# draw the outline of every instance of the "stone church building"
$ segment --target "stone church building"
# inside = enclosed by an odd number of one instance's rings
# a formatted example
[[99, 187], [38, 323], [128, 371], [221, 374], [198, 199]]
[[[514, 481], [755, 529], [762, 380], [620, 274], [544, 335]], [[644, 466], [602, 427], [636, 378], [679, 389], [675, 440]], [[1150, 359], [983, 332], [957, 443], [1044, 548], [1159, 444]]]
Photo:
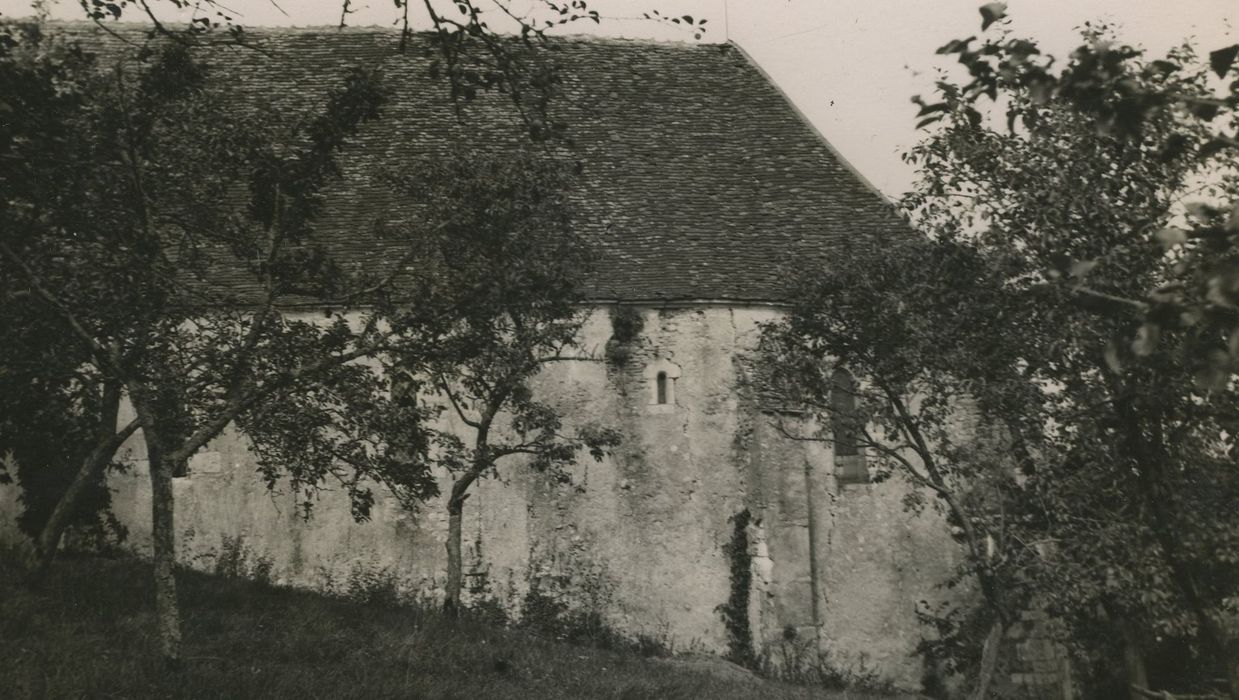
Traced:
[[[772, 415], [739, 389], [761, 323], [778, 317], [794, 273], [804, 264], [830, 265], [845, 240], [887, 235], [905, 226], [885, 200], [847, 164], [736, 45], [694, 45], [595, 39], [557, 40], [561, 85], [555, 106], [584, 169], [578, 192], [586, 226], [604, 248], [587, 300], [592, 310], [578, 342], [582, 350], [605, 359], [619, 318], [641, 329], [623, 340], [623, 361], [574, 362], [548, 367], [534, 388], [572, 421], [594, 421], [619, 429], [625, 442], [599, 463], [584, 454], [566, 486], [510, 462], [477, 486], [465, 509], [466, 602], [492, 601], [517, 616], [533, 593], [594, 614], [625, 634], [649, 636], [682, 649], [725, 653], [730, 645], [727, 616], [745, 618], [755, 650], [777, 664], [816, 645], [838, 671], [917, 689], [923, 670], [913, 651], [924, 632], [913, 613], [919, 600], [935, 600], [959, 555], [939, 521], [906, 513], [900, 501], [908, 487], [897, 477], [869, 484], [863, 455], [834, 455], [829, 444], [791, 441], [774, 428]], [[175, 485], [179, 559], [208, 571], [227, 550], [268, 566], [273, 582], [301, 587], [337, 589], [351, 580], [386, 577], [412, 598], [435, 599], [445, 579], [446, 508], [437, 500], [410, 514], [380, 493], [370, 522], [354, 523], [344, 494], [325, 493], [309, 521], [302, 521], [295, 494], [267, 491], [243, 439], [229, 432], [198, 454]], [[460, 136], [510, 145], [519, 126], [500, 100], [478, 100], [459, 122], [443, 85], [427, 76], [432, 51], [420, 36], [404, 54], [394, 54], [397, 35], [378, 31], [286, 30], [259, 35], [273, 55], [230, 51], [217, 68], [254, 98], [296, 105], [320, 99], [349, 66], [382, 64], [385, 80], [394, 90], [381, 120], [367, 124], [342, 156], [342, 181], [327, 197], [325, 227], [364, 262], [368, 222], [402, 205], [373, 180], [379, 169], [439, 153]], [[150, 494], [139, 436], [124, 449], [136, 468], [111, 478], [115, 513], [129, 529], [127, 544], [140, 551], [149, 546]], [[736, 612], [735, 582], [747, 586], [745, 609]]]

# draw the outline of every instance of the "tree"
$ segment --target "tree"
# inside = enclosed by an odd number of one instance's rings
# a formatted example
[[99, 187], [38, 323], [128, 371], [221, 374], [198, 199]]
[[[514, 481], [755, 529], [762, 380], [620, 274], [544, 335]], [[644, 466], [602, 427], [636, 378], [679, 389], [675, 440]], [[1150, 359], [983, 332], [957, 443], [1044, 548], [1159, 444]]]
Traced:
[[[52, 158], [24, 131], [14, 132], [12, 158], [29, 164], [9, 185], [21, 198], [10, 222], [20, 236], [0, 243], [11, 293], [36, 299], [52, 315], [51, 338], [76, 349], [92, 375], [125, 392], [138, 417], [118, 431], [107, 430], [80, 473], [96, 480], [118, 445], [138, 430], [145, 441], [152, 482], [157, 604], [163, 656], [173, 662], [180, 652], [174, 575], [171, 479], [195, 453], [232, 423], [250, 440], [269, 485], [288, 479], [309, 515], [318, 485], [333, 478], [348, 490], [356, 518], [368, 518], [373, 484], [383, 484], [410, 508], [438, 492], [430, 470], [436, 460], [459, 474], [449, 504], [454, 516], [454, 581], [448, 607], [459, 603], [460, 515], [469, 487], [507, 455], [526, 454], [535, 468], [560, 472], [584, 446], [597, 456], [617, 439], [612, 431], [590, 429], [564, 436], [555, 410], [534, 400], [527, 384], [544, 363], [561, 359], [583, 320], [577, 302], [590, 255], [570, 226], [565, 163], [530, 154], [507, 161], [463, 151], [445, 162], [424, 165], [419, 178], [392, 177], [393, 186], [423, 202], [418, 219], [393, 223], [386, 232], [398, 255], [386, 268], [364, 276], [346, 274], [316, 233], [323, 192], [335, 175], [334, 155], [360, 123], [377, 116], [383, 95], [371, 75], [355, 70], [315, 115], [288, 118], [234, 102], [194, 58], [196, 48], [177, 41], [155, 41], [149, 52], [122, 59], [112, 72], [95, 72], [87, 57], [72, 65], [54, 51], [36, 59], [70, 88], [46, 92], [71, 98], [39, 105], [41, 117], [21, 127], [32, 133], [54, 124]], [[429, 404], [420, 389], [427, 376], [461, 417], [476, 409], [472, 444], [426, 427], [444, 407]], [[319, 322], [295, 321], [280, 313], [288, 298], [305, 298], [340, 306]], [[15, 38], [12, 47], [39, 55], [37, 34]], [[113, 198], [99, 180], [120, 173], [126, 186]], [[29, 68], [28, 56], [15, 56], [9, 67], [16, 75]], [[56, 510], [72, 512], [72, 488]], [[49, 539], [42, 560], [50, 562], [56, 540]], [[358, 310], [361, 321], [351, 324], [347, 311]], [[97, 161], [99, 169], [73, 168]]]
[[[1239, 579], [1233, 556], [1239, 524], [1224, 503], [1239, 496], [1234, 444], [1234, 384], [1219, 357], [1234, 331], [1227, 293], [1228, 235], [1208, 209], [1188, 208], [1200, 220], [1193, 235], [1174, 233], [1183, 194], [1201, 183], [1224, 201], [1235, 201], [1234, 159], [1195, 107], [1212, 101], [1203, 70], [1192, 69], [1192, 52], [1181, 48], [1163, 60], [1146, 61], [1137, 50], [1109, 43], [1103, 28], [1092, 28], [1070, 62], [1054, 77], [1032, 43], [1003, 36], [973, 49], [971, 40], [950, 43], [942, 51], [960, 54], [973, 80], [964, 86], [942, 81], [937, 103], [922, 102], [923, 125], [934, 130], [906, 157], [922, 171], [919, 185], [903, 202], [928, 240], [899, 243], [877, 255], [866, 251], [836, 268], [812, 272], [804, 299], [787, 322], [767, 331], [774, 348], [807, 358], [784, 369], [819, 404], [828, 381], [823, 359], [845, 362], [868, 381], [869, 419], [879, 432], [867, 447], [909, 473], [936, 460], [951, 493], [944, 493], [928, 473], [929, 491], [947, 503], [948, 522], [963, 529], [970, 553], [965, 566], [979, 579], [985, 606], [997, 610], [988, 589], [1002, 590], [1009, 615], [1029, 601], [1045, 605], [1068, 625], [1080, 656], [1116, 665], [1109, 642], [1089, 632], [1103, 625], [1124, 642], [1138, 672], [1142, 653], [1159, 639], [1200, 646], [1200, 659], [1227, 669], [1231, 697], [1239, 696], [1233, 602]], [[975, 405], [986, 450], [967, 449], [947, 415]], [[975, 105], [981, 95], [1002, 96], [1007, 122], [994, 124]], [[970, 518], [976, 533], [993, 539], [992, 556], [980, 557], [965, 525]]]
[[[919, 154], [939, 189], [921, 191], [939, 227], [947, 216], [943, 201], [957, 193], [976, 197], [973, 213], [987, 218], [985, 243], [1017, 248], [1020, 272], [1058, 329], [1071, 331], [1046, 348], [1047, 381], [1065, 386], [1057, 415], [1068, 415], [1077, 433], [1056, 446], [1079, 491], [1046, 488], [1048, 493], [1075, 497], [1059, 504], [1070, 509], [1096, 502], [1097, 487], [1137, 505], [1114, 514], [1130, 527], [1103, 529], [1104, 534], [1137, 537], [1097, 586], [1121, 590], [1117, 618], [1143, 618], [1147, 638], [1172, 636], [1198, 641], [1212, 659], [1227, 668], [1229, 694], [1239, 698], [1239, 644], [1232, 601], [1237, 582], [1233, 556], [1237, 525], [1227, 509], [1203, 510], [1201, 505], [1235, 497], [1233, 391], [1239, 335], [1236, 289], [1239, 233], [1236, 133], [1239, 128], [1239, 82], [1212, 92], [1189, 47], [1149, 61], [1139, 49], [1117, 43], [1101, 28], [1093, 28], [1061, 70], [1031, 42], [993, 33], [976, 49], [970, 40], [951, 42], [940, 51], [958, 56], [973, 78], [964, 86], [944, 86], [942, 102], [922, 108], [934, 122], [943, 116], [949, 124]], [[983, 95], [1009, 103], [1007, 133], [985, 129], [975, 104]], [[1224, 80], [1235, 72], [1239, 45], [1210, 52], [1208, 69]], [[987, 24], [1001, 18], [1006, 8], [997, 2], [983, 8]], [[1066, 541], [1083, 544], [1097, 541], [1092, 534]], [[1058, 561], [1071, 558], [1060, 547]], [[1214, 203], [1190, 201], [1193, 194]]]
[[[84, 524], [95, 517], [84, 509], [56, 509], [65, 486], [97, 506], [106, 503], [106, 491], [100, 487], [98, 475], [114, 453], [106, 448], [115, 428], [115, 417], [109, 426], [106, 418], [115, 403], [114, 391], [104, 391], [104, 382], [88, 363], [89, 353], [74, 344], [65, 344], [59, 320], [50, 317], [10, 265], [2, 266], [5, 327], [11, 329], [0, 378], [5, 388], [0, 432], [22, 482], [25, 508], [19, 525], [32, 535], [61, 530], [74, 510], [76, 522]], [[62, 185], [78, 169], [64, 117], [81, 107], [81, 95], [72, 90], [56, 90], [57, 85], [70, 85], [87, 61], [74, 53], [49, 51], [35, 36], [8, 26], [0, 37], [0, 52], [7, 118], [0, 134], [5, 166], [0, 172], [0, 186], [7, 197], [1, 210], [7, 242], [19, 234], [23, 219], [37, 218], [42, 214], [35, 202], [51, 183]], [[61, 166], [59, 174], [36, 169], [29, 159], [35, 153]], [[84, 474], [74, 480], [73, 471], [84, 462]]]
[[[335, 176], [334, 154], [360, 123], [377, 116], [382, 95], [372, 76], [358, 70], [348, 75], [317, 115], [298, 121], [241, 109], [206, 81], [205, 72], [182, 43], [163, 42], [98, 71], [80, 51], [43, 42], [36, 28], [7, 27], [0, 70], [6, 82], [24, 86], [9, 98], [26, 119], [8, 121], [0, 142], [8, 167], [2, 181], [5, 240], [0, 241], [6, 296], [27, 298], [58, 324], [48, 339], [74, 347], [109, 398], [123, 390], [138, 416], [125, 427], [103, 430], [78, 475], [93, 481], [127, 434], [142, 431], [151, 475], [156, 596], [162, 653], [172, 663], [178, 659], [180, 637], [173, 566], [172, 479], [194, 453], [234, 421], [249, 430], [272, 475], [279, 465], [320, 470], [292, 475], [307, 487], [338, 471], [324, 469], [324, 459], [287, 459], [290, 450], [301, 449], [285, 432], [299, 424], [284, 411], [277, 421], [269, 407], [307, 390], [368, 404], [387, 388], [360, 359], [376, 354], [394, 331], [379, 331], [379, 314], [387, 308], [383, 291], [395, 274], [376, 280], [345, 275], [314, 235], [323, 189]], [[313, 443], [354, 457], [354, 466], [417, 456], [372, 449], [373, 421], [335, 422], [333, 440]], [[359, 328], [350, 325], [341, 310], [319, 324], [282, 317], [278, 305], [294, 294], [349, 305], [362, 298], [371, 306]], [[407, 347], [417, 333], [430, 331], [435, 311], [427, 308], [398, 315]], [[379, 472], [365, 470], [344, 480], [363, 513], [369, 495], [362, 479]], [[50, 559], [64, 522], [52, 516], [41, 538], [44, 562]], [[57, 509], [72, 512], [77, 491], [69, 488]], [[220, 286], [221, 267], [242, 280], [236, 287]], [[427, 482], [411, 475], [399, 484], [417, 493]], [[97, 411], [105, 428], [114, 402]]]
[[445, 161], [424, 164], [415, 175], [394, 177], [395, 187], [423, 202], [430, 220], [451, 222], [435, 231], [432, 244], [446, 290], [461, 313], [435, 353], [396, 353], [395, 368], [448, 404], [459, 425], [437, 437], [436, 459], [454, 478], [447, 502], [449, 529], [446, 543], [448, 562], [444, 607], [451, 615], [459, 612], [462, 583], [462, 515], [471, 487], [481, 478], [496, 475], [501, 462], [522, 455], [528, 467], [567, 481], [566, 469], [583, 447], [600, 460], [604, 450], [619, 443], [616, 431], [584, 425], [574, 434], [564, 434], [562, 417], [554, 407], [537, 400], [529, 383], [548, 363], [592, 360], [572, 348], [587, 312], [578, 305], [592, 256], [590, 245], [574, 230], [569, 196], [571, 166], [548, 150], [503, 158], [465, 152]]
[[[1150, 126], [1171, 118], [1193, 127], [1194, 135], [1165, 141], [1161, 152], [1168, 160], [1185, 161], [1214, 178], [1211, 190], [1187, 206], [1188, 217], [1177, 217], [1154, 235], [1181, 260], [1151, 287], [1125, 297], [1107, 294], [1064, 274], [1058, 280], [1091, 300], [1099, 313], [1124, 316], [1137, 315], [1144, 317], [1143, 336], [1155, 345], [1161, 329], [1191, 330], [1206, 340], [1190, 348], [1200, 357], [1196, 381], [1207, 387], [1223, 387], [1239, 365], [1239, 212], [1239, 205], [1233, 200], [1236, 154], [1239, 149], [1239, 80], [1214, 90], [1205, 81], [1190, 47], [1150, 61], [1140, 49], [1116, 42], [1101, 26], [1090, 31], [1059, 70], [1054, 57], [1042, 54], [1035, 41], [1011, 37], [1008, 31], [991, 30], [977, 46], [977, 36], [949, 42], [937, 53], [956, 56], [972, 78], [952, 91], [968, 118], [977, 123], [983, 118], [977, 108], [983, 99], [1012, 101], [1006, 117], [1012, 131], [1018, 123], [1033, 131], [1040, 118], [1038, 107], [1057, 103], [1091, 122], [1100, 132], [1126, 142], [1141, 142]], [[1222, 83], [1239, 74], [1239, 43], [1210, 51], [1208, 66]], [[938, 123], [951, 108], [948, 101], [927, 104], [917, 96], [921, 128]], [[981, 6], [982, 30], [1005, 27], [1006, 3], [994, 2]], [[1074, 259], [1082, 266], [1105, 264], [1106, 260]], [[1222, 334], [1221, 345], [1213, 338]]]
[[[968, 245], [895, 235], [890, 239], [851, 246], [825, 269], [806, 271], [787, 317], [764, 326], [757, 356], [761, 388], [800, 416], [795, 421], [777, 412], [776, 426], [789, 439], [827, 442], [838, 454], [858, 448], [866, 456], [874, 483], [894, 477], [910, 485], [903, 504], [914, 512], [928, 507], [941, 514], [953, 537], [965, 547], [957, 576], [942, 583], [953, 587], [969, 580], [983, 603], [976, 610], [936, 617], [940, 612], [926, 609], [917, 612], [938, 624], [942, 639], [922, 649], [947, 671], [968, 673], [976, 678], [972, 697], [986, 698], [1005, 634], [1027, 604], [1029, 592], [1020, 574], [1035, 551], [1014, 537], [1012, 505], [1026, 494], [1017, 476], [1021, 449], [1005, 425], [989, 416], [1039, 416], [1039, 397], [1011, 359], [1024, 350], [1020, 336], [997, 332], [989, 319], [1017, 308], [983, 256]], [[840, 370], [857, 376], [860, 382], [839, 382]]]

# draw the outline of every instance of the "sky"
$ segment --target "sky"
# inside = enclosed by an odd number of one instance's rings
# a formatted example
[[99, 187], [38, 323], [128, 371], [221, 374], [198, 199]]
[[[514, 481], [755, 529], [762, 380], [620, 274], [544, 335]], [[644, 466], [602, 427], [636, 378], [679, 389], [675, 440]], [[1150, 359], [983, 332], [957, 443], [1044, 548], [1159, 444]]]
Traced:
[[[676, 41], [694, 41], [692, 34], [675, 25], [642, 19], [643, 13], [656, 9], [664, 15], [707, 18], [703, 42], [733, 41], [745, 50], [846, 160], [888, 197], [895, 198], [908, 189], [916, 174], [898, 157], [917, 141], [912, 95], [930, 95], [939, 71], [952, 65], [934, 50], [949, 41], [978, 33], [982, 0], [589, 0], [590, 8], [600, 11], [602, 23], [576, 23], [559, 32]], [[1007, 0], [1012, 32], [1038, 41], [1045, 51], [1063, 56], [1078, 44], [1076, 28], [1087, 21], [1102, 20], [1112, 23], [1123, 42], [1141, 45], [1157, 55], [1187, 39], [1205, 51], [1239, 42], [1239, 0]], [[340, 19], [341, 0], [219, 0], [246, 26], [298, 26], [337, 25]], [[356, 10], [347, 20], [351, 26], [390, 26], [398, 15], [391, 0], [351, 0]], [[76, 0], [47, 0], [52, 18], [79, 19], [82, 12]], [[0, 15], [12, 17], [32, 14], [29, 0], [0, 0]], [[519, 13], [535, 5], [538, 0], [502, 0]], [[168, 0], [154, 4], [172, 6]]]

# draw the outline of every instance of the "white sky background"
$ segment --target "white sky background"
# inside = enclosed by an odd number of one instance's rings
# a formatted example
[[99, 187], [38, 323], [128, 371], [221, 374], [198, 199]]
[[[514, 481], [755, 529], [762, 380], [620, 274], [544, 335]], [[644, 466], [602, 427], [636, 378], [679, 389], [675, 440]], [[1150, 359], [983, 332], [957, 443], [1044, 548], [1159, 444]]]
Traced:
[[[981, 0], [589, 0], [589, 6], [603, 14], [603, 23], [580, 22], [558, 32], [655, 39], [693, 41], [691, 33], [674, 26], [641, 20], [643, 12], [656, 9], [665, 15], [708, 18], [703, 42], [734, 41], [747, 51], [845, 158], [885, 194], [895, 198], [908, 188], [915, 174], [898, 157], [917, 140], [911, 95], [930, 95], [937, 71], [953, 64], [933, 52], [949, 40], [979, 33]], [[1079, 43], [1075, 28], [1086, 21], [1104, 19], [1117, 26], [1119, 39], [1159, 54], [1191, 37], [1201, 53], [1239, 41], [1239, 0], [1008, 0], [1012, 31], [1038, 41], [1044, 50], [1062, 57]], [[306, 26], [339, 24], [341, 0], [274, 0], [221, 0], [244, 26]], [[348, 19], [350, 26], [390, 26], [399, 14], [390, 0], [353, 0], [356, 10]], [[81, 19], [83, 14], [75, 0], [49, 0], [52, 18]], [[0, 15], [12, 17], [32, 14], [30, 0], [0, 0]], [[409, 16], [425, 27], [422, 5], [414, 0]], [[514, 8], [534, 6], [536, 0], [505, 0]], [[138, 10], [129, 8], [126, 20], [139, 20]]]

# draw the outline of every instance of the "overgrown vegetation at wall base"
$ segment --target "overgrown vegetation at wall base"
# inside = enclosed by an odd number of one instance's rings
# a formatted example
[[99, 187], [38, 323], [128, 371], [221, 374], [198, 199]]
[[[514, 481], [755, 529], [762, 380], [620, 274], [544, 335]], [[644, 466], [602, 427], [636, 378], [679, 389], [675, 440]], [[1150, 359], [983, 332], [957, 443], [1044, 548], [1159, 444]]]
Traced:
[[844, 696], [753, 679], [720, 674], [700, 659], [681, 662], [555, 642], [465, 618], [451, 620], [436, 610], [394, 606], [389, 602], [362, 604], [227, 578], [185, 572], [180, 576], [186, 640], [182, 669], [168, 672], [152, 653], [157, 642], [150, 633], [150, 566], [128, 559], [68, 558], [57, 566], [44, 594], [34, 594], [20, 584], [10, 557], [0, 554], [0, 685], [6, 697], [348, 698], [373, 697], [432, 698], [816, 698]]

